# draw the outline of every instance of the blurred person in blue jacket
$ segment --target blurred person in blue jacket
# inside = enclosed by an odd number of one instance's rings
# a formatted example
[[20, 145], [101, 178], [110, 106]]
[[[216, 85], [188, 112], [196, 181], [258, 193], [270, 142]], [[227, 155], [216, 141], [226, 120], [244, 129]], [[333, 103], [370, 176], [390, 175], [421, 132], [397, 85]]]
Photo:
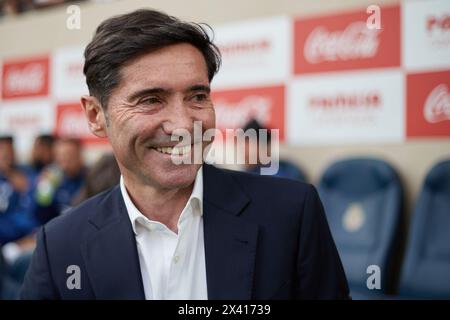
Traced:
[[[264, 127], [255, 119], [251, 119], [243, 128], [244, 132], [246, 132], [249, 130], [255, 130], [257, 138], [257, 141], [250, 141], [250, 139], [245, 139], [244, 145], [245, 159], [245, 163], [244, 165], [245, 171], [252, 173], [259, 174], [261, 173], [261, 168], [266, 166], [261, 163], [259, 156], [260, 151], [259, 147], [260, 141], [260, 130], [267, 130], [267, 156], [270, 156], [271, 137], [270, 130]], [[302, 171], [294, 164], [289, 161], [280, 159], [279, 162], [279, 168], [278, 172], [273, 175], [275, 176], [288, 178], [304, 182], [307, 181]], [[256, 163], [250, 163], [249, 159], [252, 158], [250, 154], [252, 152], [256, 152]], [[256, 145], [252, 145], [252, 143], [256, 143]], [[270, 163], [266, 164], [270, 167]]]
[[14, 141], [12, 136], [0, 136], [0, 299], [17, 299], [21, 282], [17, 279], [13, 277], [15, 269], [3, 259], [3, 249], [5, 244], [11, 243], [30, 234], [34, 229], [36, 222], [33, 217], [31, 209], [32, 204], [29, 192], [29, 184], [25, 173], [17, 166], [15, 162]]
[[0, 139], [0, 245], [16, 240], [31, 233], [37, 223], [32, 216], [31, 207], [32, 203], [29, 192], [29, 183], [25, 174], [16, 166], [15, 161], [13, 141], [13, 137], [9, 136], [2, 136]]
[[55, 162], [44, 169], [38, 178], [35, 193], [36, 209], [35, 214], [40, 223], [43, 224], [55, 217], [63, 213], [70, 208], [73, 199], [83, 186], [85, 179], [85, 170], [82, 159], [82, 149], [81, 142], [75, 138], [61, 138], [56, 141], [53, 149]]

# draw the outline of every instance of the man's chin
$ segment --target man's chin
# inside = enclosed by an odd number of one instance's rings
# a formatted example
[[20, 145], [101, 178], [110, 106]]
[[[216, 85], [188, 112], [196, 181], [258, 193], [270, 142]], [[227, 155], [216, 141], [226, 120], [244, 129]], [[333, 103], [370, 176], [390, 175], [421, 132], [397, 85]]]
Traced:
[[174, 165], [170, 168], [163, 169], [156, 173], [154, 178], [154, 182], [161, 188], [166, 189], [175, 189], [186, 188], [193, 184], [195, 180], [200, 165], [196, 165], [192, 164], [188, 165], [183, 164], [181, 165]]

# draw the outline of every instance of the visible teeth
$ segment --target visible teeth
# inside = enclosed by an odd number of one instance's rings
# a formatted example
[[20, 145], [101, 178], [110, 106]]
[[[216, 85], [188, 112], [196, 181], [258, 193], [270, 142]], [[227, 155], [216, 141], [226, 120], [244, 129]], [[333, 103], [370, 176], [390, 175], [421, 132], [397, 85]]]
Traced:
[[191, 150], [191, 145], [186, 145], [188, 146], [176, 147], [156, 147], [155, 149], [159, 152], [167, 154], [178, 155], [184, 155], [190, 152]]

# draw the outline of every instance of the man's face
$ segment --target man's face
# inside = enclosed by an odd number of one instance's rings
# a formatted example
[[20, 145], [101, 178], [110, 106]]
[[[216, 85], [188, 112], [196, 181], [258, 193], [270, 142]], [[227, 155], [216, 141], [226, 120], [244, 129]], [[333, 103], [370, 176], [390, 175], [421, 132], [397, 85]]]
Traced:
[[80, 172], [82, 168], [82, 162], [81, 151], [79, 147], [75, 144], [71, 142], [62, 141], [56, 143], [54, 150], [55, 161], [61, 169], [65, 175], [71, 178], [76, 177]]
[[[170, 139], [182, 128], [191, 134], [192, 140], [182, 142], [192, 146], [196, 142], [193, 135], [194, 121], [201, 121], [203, 130], [215, 127], [215, 115], [209, 92], [209, 82], [206, 63], [200, 51], [190, 44], [176, 44], [139, 56], [122, 67], [120, 84], [111, 94], [106, 112], [109, 124], [106, 131], [122, 172], [140, 182], [161, 189], [186, 188], [192, 183], [201, 164], [175, 164], [168, 148], [179, 143]], [[207, 143], [198, 145], [206, 148]], [[191, 156], [187, 153], [184, 157]]]

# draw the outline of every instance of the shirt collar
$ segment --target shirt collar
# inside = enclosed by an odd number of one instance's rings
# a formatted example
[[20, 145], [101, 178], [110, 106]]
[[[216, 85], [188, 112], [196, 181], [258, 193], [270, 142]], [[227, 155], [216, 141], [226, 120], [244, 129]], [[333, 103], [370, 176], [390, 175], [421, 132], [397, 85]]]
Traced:
[[[192, 192], [180, 217], [182, 219], [186, 210], [189, 206], [194, 214], [203, 215], [203, 178], [202, 167], [200, 167], [198, 171], [195, 179], [193, 188]], [[130, 220], [131, 221], [133, 230], [135, 234], [138, 234], [136, 224], [145, 221], [149, 223], [160, 223], [155, 221], [151, 220], [144, 216], [134, 204], [130, 197], [126, 188], [124, 182], [123, 176], [121, 174], [120, 181], [120, 188]]]

